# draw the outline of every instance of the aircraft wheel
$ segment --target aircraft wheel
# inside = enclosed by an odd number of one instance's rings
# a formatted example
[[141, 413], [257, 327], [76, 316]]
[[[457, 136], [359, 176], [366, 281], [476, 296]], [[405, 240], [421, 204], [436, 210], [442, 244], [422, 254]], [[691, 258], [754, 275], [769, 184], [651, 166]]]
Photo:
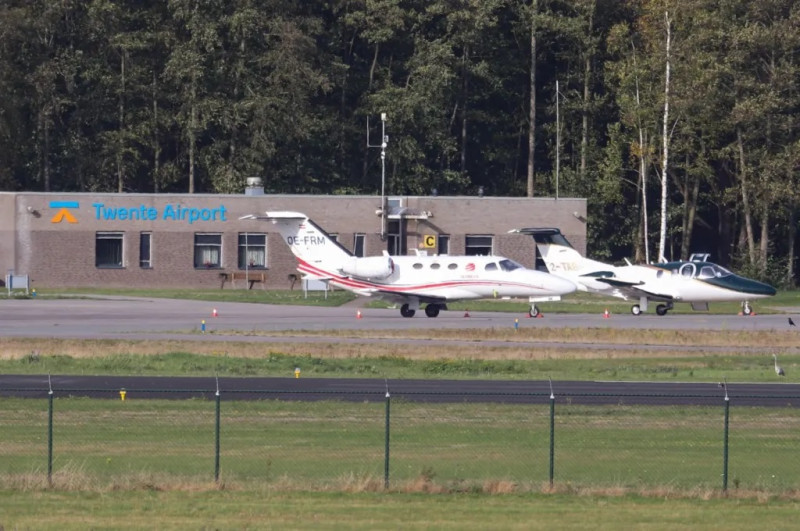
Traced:
[[440, 311], [440, 306], [437, 304], [427, 304], [425, 308], [425, 313], [427, 317], [433, 318], [438, 316]]
[[669, 308], [667, 305], [663, 304], [659, 304], [656, 308], [656, 313], [660, 316], [666, 315]]
[[529, 317], [534, 318], [538, 317], [540, 313], [539, 308], [535, 305], [531, 305], [529, 313]]
[[642, 313], [639, 305], [633, 305], [631, 308], [631, 313], [636, 316], [640, 315]]
[[411, 318], [415, 315], [415, 311], [414, 309], [410, 309], [408, 304], [403, 304], [401, 307], [400, 311], [402, 316], [407, 318]]
[[752, 314], [752, 309], [748, 302], [745, 302], [743, 306], [743, 315], [748, 316]]

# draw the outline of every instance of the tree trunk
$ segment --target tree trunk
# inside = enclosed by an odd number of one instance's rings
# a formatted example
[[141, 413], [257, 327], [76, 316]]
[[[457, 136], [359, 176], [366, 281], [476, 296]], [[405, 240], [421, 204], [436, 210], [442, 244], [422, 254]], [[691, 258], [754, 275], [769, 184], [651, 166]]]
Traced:
[[[586, 54], [584, 65], [584, 82], [583, 91], [582, 114], [581, 149], [580, 159], [579, 180], [582, 186], [585, 183], [588, 152], [589, 118], [590, 88], [592, 48], [590, 47]], [[590, 40], [593, 29], [593, 22], [594, 2], [591, 3], [591, 12], [589, 16], [589, 24], [588, 31]]]
[[748, 185], [742, 134], [741, 129], [737, 126], [737, 143], [739, 155], [739, 176], [741, 185], [742, 199], [742, 206], [745, 218], [745, 227], [748, 250], [749, 261], [751, 266], [755, 265], [756, 259], [755, 243], [754, 241], [751, 209], [749, 199]]
[[117, 182], [118, 193], [123, 193], [124, 187], [123, 156], [124, 132], [125, 128], [124, 117], [125, 104], [124, 100], [126, 79], [125, 74], [125, 54], [124, 49], [120, 51], [120, 90], [118, 104], [118, 110], [119, 114], [118, 119], [119, 124], [118, 139], [116, 147]]
[[528, 140], [527, 188], [527, 197], [533, 197], [535, 189], [534, 184], [535, 171], [534, 166], [535, 142], [536, 102], [536, 67], [537, 63], [536, 56], [536, 17], [538, 10], [538, 0], [533, 0], [531, 7], [531, 28], [530, 45], [531, 51], [530, 74], [529, 115]]
[[462, 118], [461, 123], [461, 142], [460, 165], [460, 173], [463, 178], [466, 174], [466, 170], [467, 123], [468, 75], [469, 47], [465, 46], [462, 62], [462, 110], [461, 114]]
[[[638, 76], [638, 70], [636, 58], [636, 49], [632, 41], [631, 44], [634, 64], [635, 82], [635, 97], [637, 112], [637, 125], [639, 141], [639, 171], [641, 186], [641, 211], [639, 236], [643, 242], [645, 263], [650, 264], [649, 247], [649, 233], [647, 199], [647, 179], [648, 157], [649, 150], [647, 146], [648, 141], [641, 122], [641, 106]], [[638, 252], [636, 257], [637, 263], [641, 258]]]
[[795, 242], [797, 234], [797, 229], [796, 225], [797, 221], [797, 208], [793, 203], [790, 210], [788, 233], [787, 252], [787, 265], [785, 281], [787, 286], [794, 287], [794, 272], [795, 250]]
[[188, 193], [193, 195], [195, 188], [195, 135], [197, 118], [196, 93], [196, 77], [193, 73], [191, 82], [190, 99], [190, 121], [188, 134], [189, 164], [189, 184]]
[[665, 12], [665, 28], [666, 32], [665, 51], [665, 91], [664, 95], [665, 99], [664, 105], [662, 138], [662, 161], [661, 184], [661, 203], [659, 241], [659, 261], [666, 260], [667, 207], [667, 203], [669, 147], [668, 127], [669, 113], [670, 77], [670, 57], [671, 35], [671, 25], [668, 12]]
[[157, 88], [157, 77], [154, 69], [153, 71], [152, 76], [152, 96], [153, 118], [153, 130], [152, 134], [153, 150], [153, 173], [154, 193], [159, 193], [160, 189], [160, 155], [161, 151], [158, 132], [158, 111]]
[[763, 274], [767, 274], [769, 239], [769, 233], [768, 229], [769, 225], [769, 203], [765, 197], [765, 199], [762, 214], [759, 262], [759, 271]]

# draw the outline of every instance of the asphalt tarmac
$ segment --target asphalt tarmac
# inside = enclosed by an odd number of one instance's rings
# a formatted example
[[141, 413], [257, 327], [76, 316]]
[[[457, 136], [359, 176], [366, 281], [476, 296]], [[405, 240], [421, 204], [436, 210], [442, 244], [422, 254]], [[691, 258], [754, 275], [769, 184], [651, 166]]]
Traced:
[[[269, 332], [380, 329], [500, 328], [511, 327], [569, 327], [692, 330], [786, 330], [789, 326], [785, 315], [758, 315], [752, 316], [695, 314], [631, 315], [548, 314], [542, 318], [527, 318], [525, 314], [485, 312], [443, 312], [436, 318], [428, 318], [420, 311], [415, 318], [401, 318], [398, 310], [361, 308], [361, 318], [356, 318], [357, 309], [348, 306], [332, 308], [137, 298], [85, 299], [13, 299], [0, 301], [0, 336], [9, 337], [223, 341], [350, 342], [388, 341], [319, 335], [270, 336]], [[278, 398], [304, 400], [314, 399], [385, 400], [387, 388], [391, 396], [409, 400], [450, 401], [549, 402], [550, 382], [478, 380], [404, 380], [285, 378], [221, 378], [218, 386], [224, 399]], [[726, 389], [715, 383], [562, 382], [552, 382], [555, 400], [573, 403], [722, 404], [727, 390], [728, 398], [738, 404], [773, 406], [800, 405], [800, 384], [729, 384]], [[218, 382], [208, 378], [96, 377], [53, 376], [49, 384], [46, 376], [0, 375], [0, 396], [46, 396], [51, 384], [54, 393], [119, 398], [119, 390], [124, 387], [131, 396], [181, 398], [191, 395], [213, 397]], [[257, 336], [211, 334], [216, 330], [259, 331]], [[392, 341], [411, 343], [422, 341], [429, 345], [437, 340], [397, 340]], [[650, 345], [646, 348], [676, 348], [659, 345]], [[592, 344], [584, 348], [600, 348], [604, 345]], [[573, 348], [582, 344], [563, 343]], [[205, 320], [206, 334], [200, 333]], [[513, 342], [515, 348], [526, 343]], [[499, 347], [509, 342], [497, 342]]]

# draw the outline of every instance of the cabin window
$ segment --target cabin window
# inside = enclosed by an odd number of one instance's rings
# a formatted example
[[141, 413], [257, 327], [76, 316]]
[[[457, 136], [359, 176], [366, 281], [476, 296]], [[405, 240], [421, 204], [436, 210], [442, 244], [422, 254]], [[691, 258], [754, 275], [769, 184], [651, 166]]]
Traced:
[[96, 268], [123, 268], [123, 232], [98, 232], [96, 235]]
[[194, 267], [199, 269], [202, 268], [208, 269], [221, 267], [222, 235], [218, 234], [199, 233], [194, 236]]
[[266, 269], [266, 234], [252, 233], [240, 233], [238, 236], [238, 269]]
[[451, 270], [456, 270], [458, 266], [457, 265], [456, 263], [451, 263], [448, 265], [448, 269]]
[[680, 267], [679, 274], [684, 278], [694, 278], [696, 269], [694, 263], [687, 263]]
[[465, 238], [465, 254], [469, 256], [487, 256], [492, 254], [492, 241], [493, 237], [489, 235], [467, 235]]
[[414, 263], [412, 267], [418, 270], [423, 268], [423, 265], [420, 263]]
[[513, 270], [522, 268], [524, 267], [520, 264], [510, 259], [500, 260], [499, 264], [500, 268], [504, 271], [513, 271]]
[[438, 270], [440, 268], [440, 264], [438, 263], [432, 263], [430, 266], [431, 269]]

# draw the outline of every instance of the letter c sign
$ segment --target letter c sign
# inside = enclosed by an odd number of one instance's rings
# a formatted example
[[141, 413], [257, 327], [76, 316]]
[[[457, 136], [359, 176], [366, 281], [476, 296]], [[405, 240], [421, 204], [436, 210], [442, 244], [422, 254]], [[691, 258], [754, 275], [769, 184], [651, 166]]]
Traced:
[[428, 248], [432, 248], [436, 247], [436, 236], [434, 235], [424, 235], [423, 242], [423, 247]]

